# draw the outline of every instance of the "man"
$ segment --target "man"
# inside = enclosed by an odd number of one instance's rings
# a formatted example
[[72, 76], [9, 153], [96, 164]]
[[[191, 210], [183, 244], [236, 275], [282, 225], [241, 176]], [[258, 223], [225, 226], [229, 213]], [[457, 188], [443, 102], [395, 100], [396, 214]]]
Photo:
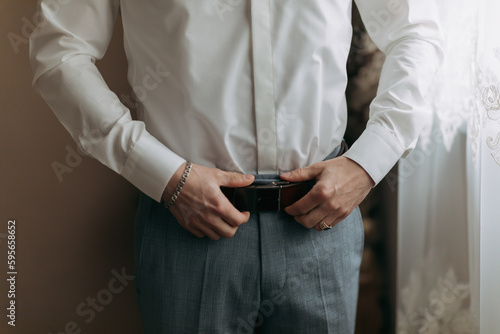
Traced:
[[[399, 159], [412, 148], [427, 118], [424, 94], [441, 59], [440, 40], [433, 0], [356, 0], [357, 4], [372, 38], [387, 57], [366, 130], [346, 153], [341, 146], [347, 115], [344, 94], [347, 79], [345, 68], [351, 40], [351, 0], [198, 0], [135, 1], [131, 0], [41, 0], [38, 5], [43, 19], [31, 39], [31, 59], [35, 74], [34, 85], [81, 147], [143, 191], [136, 219], [136, 284], [145, 333], [251, 333], [257, 326], [262, 333], [353, 333], [363, 234], [358, 205]], [[118, 11], [122, 13], [125, 48], [129, 65], [128, 79], [138, 99], [139, 120], [132, 120], [129, 111], [108, 88], [93, 63], [104, 55]]]

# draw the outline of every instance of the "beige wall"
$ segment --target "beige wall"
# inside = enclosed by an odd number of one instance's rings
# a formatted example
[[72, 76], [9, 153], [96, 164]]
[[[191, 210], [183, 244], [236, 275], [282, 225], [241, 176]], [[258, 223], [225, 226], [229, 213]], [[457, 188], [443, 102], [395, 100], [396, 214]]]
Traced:
[[[59, 182], [51, 165], [54, 161], [66, 164], [66, 146], [76, 150], [76, 145], [41, 98], [33, 92], [30, 82], [32, 76], [28, 61], [28, 44], [20, 44], [18, 54], [9, 41], [8, 34], [13, 33], [23, 38], [23, 20], [31, 21], [36, 7], [36, 0], [0, 0], [0, 96], [1, 102], [0, 127], [0, 333], [81, 333], [77, 330], [65, 330], [66, 324], [73, 320], [83, 333], [140, 333], [140, 320], [135, 298], [135, 288], [132, 281], [121, 292], [112, 294], [112, 301], [88, 323], [91, 307], [83, 306], [84, 316], [77, 315], [76, 309], [80, 303], [87, 304], [87, 298], [109, 297], [108, 284], [113, 278], [112, 270], [133, 274], [133, 223], [138, 193], [130, 184], [92, 158], [86, 156], [71, 172], [63, 175], [63, 181]], [[6, 279], [7, 243], [7, 222], [15, 218], [17, 235], [16, 328], [7, 325], [6, 310], [8, 300]], [[121, 43], [121, 31], [117, 30], [106, 58], [98, 64], [111, 88], [118, 93], [131, 91], [126, 82], [126, 64]], [[120, 284], [113, 281], [115, 289], [120, 290]]]

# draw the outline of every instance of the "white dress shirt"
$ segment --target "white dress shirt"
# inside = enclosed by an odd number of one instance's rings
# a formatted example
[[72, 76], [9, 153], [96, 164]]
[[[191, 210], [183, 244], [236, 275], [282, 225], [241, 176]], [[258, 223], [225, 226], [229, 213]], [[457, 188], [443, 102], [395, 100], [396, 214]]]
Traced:
[[[347, 112], [345, 99], [346, 65], [352, 35], [351, 18], [351, 0], [39, 0], [39, 9], [42, 19], [30, 42], [30, 54], [34, 75], [34, 85], [81, 148], [128, 180], [146, 194], [158, 201], [172, 175], [185, 160], [229, 171], [249, 173], [281, 173], [321, 161], [340, 144], [346, 128]], [[411, 150], [430, 112], [423, 97], [442, 58], [440, 37], [434, 0], [356, 0], [357, 5], [372, 38], [386, 56], [377, 95], [371, 106], [367, 128], [345, 155], [363, 167], [377, 184], [400, 158]], [[103, 57], [111, 37], [115, 19], [120, 10], [123, 22], [125, 51], [128, 61], [128, 78], [139, 102], [139, 120], [133, 120], [128, 109], [107, 86], [94, 64], [95, 60]]]

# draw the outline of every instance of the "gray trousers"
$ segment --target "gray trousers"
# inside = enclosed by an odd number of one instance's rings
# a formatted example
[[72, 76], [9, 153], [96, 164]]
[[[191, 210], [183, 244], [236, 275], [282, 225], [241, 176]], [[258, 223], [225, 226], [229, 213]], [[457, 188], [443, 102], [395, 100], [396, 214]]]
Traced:
[[259, 333], [312, 333], [316, 334], [327, 333], [349, 334], [354, 332], [359, 273], [364, 237], [360, 211], [357, 207], [351, 215], [330, 230], [319, 231], [305, 228], [284, 212], [264, 212], [251, 214], [249, 221], [240, 227], [233, 238], [214, 241], [207, 238], [199, 239], [180, 226], [173, 215], [159, 203], [142, 194], [137, 212], [135, 230], [135, 268], [137, 295], [146, 334], [181, 333], [220, 333], [229, 334], [252, 333], [256, 327]]

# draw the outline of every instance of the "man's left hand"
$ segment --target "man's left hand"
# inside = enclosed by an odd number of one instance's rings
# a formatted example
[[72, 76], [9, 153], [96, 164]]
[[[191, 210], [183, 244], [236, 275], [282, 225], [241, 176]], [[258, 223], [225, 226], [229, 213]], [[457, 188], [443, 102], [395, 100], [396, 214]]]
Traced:
[[305, 196], [293, 204], [284, 209], [286, 212], [295, 218], [295, 220], [307, 228], [314, 228], [319, 231], [323, 229], [319, 226], [322, 222], [328, 226], [332, 227], [345, 218], [361, 203], [375, 183], [364, 169], [351, 159], [342, 156], [336, 158], [320, 162], [304, 168], [300, 168], [290, 172], [281, 175], [281, 179], [292, 182], [298, 182], [316, 179], [316, 184]]

